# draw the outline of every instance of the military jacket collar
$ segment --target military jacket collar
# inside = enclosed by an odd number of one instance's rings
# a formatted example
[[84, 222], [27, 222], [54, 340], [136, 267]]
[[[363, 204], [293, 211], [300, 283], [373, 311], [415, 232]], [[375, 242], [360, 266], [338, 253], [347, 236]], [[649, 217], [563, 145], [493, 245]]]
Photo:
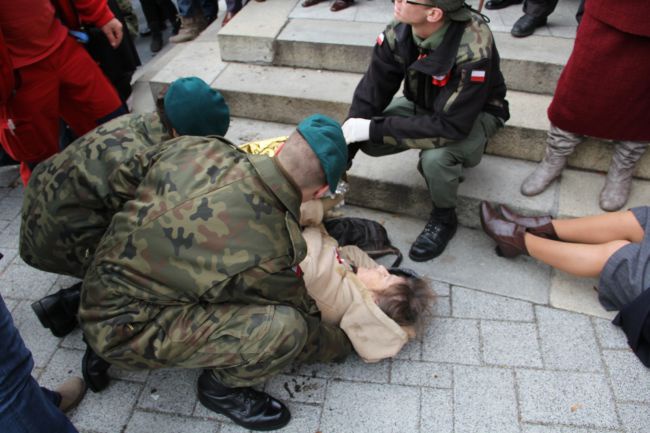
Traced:
[[248, 155], [249, 160], [265, 184], [284, 205], [292, 215], [296, 221], [300, 221], [300, 208], [302, 196], [298, 189], [284, 173], [277, 164], [274, 158], [263, 155]]
[[[460, 44], [467, 22], [459, 22], [453, 21], [449, 24], [442, 41], [437, 48], [433, 50], [429, 50], [428, 55], [416, 61], [410, 65], [409, 69], [431, 76], [443, 76], [448, 74], [454, 66]], [[409, 40], [411, 44], [398, 44], [398, 46], [409, 47], [408, 49], [418, 52], [418, 47], [413, 38], [412, 33], [412, 29], [410, 25], [400, 25], [395, 28], [396, 34], [398, 40]], [[423, 48], [427, 48], [427, 40], [424, 40], [421, 44]], [[402, 58], [410, 58], [417, 57], [416, 53], [413, 57], [405, 54]]]

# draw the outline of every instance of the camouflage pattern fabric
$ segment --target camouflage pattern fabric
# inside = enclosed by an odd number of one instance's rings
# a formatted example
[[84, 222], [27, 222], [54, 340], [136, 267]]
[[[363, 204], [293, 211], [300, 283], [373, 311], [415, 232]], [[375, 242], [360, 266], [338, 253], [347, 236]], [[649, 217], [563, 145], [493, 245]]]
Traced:
[[139, 25], [137, 16], [134, 12], [131, 0], [115, 0], [121, 12], [127, 28], [132, 38], [137, 38], [139, 34]]
[[305, 256], [306, 247], [298, 225], [300, 193], [280, 171], [274, 160], [265, 156], [248, 155], [221, 138], [180, 137], [150, 149], [145, 158], [135, 158], [124, 163], [137, 172], [145, 173], [132, 197], [114, 217], [97, 249], [84, 281], [79, 315], [86, 338], [96, 352], [110, 362], [125, 368], [158, 368], [163, 367], [214, 368], [217, 376], [228, 386], [245, 386], [255, 384], [280, 371], [293, 359], [308, 362], [340, 360], [352, 351], [349, 340], [339, 328], [323, 324], [314, 301], [307, 295], [302, 278], [296, 274], [295, 267]]
[[83, 278], [97, 246], [113, 216], [133, 194], [144, 173], [138, 170], [146, 167], [145, 163], [136, 163], [150, 147], [170, 138], [156, 114], [127, 114], [103, 124], [72, 143], [64, 150], [37, 165], [26, 189], [23, 203], [19, 245], [21, 256], [26, 263], [41, 270]]

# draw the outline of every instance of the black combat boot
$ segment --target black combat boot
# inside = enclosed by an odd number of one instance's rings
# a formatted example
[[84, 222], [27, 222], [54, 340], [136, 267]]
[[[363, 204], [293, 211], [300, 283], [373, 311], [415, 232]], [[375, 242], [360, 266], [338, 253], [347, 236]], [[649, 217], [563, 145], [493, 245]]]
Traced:
[[108, 387], [110, 379], [108, 372], [111, 363], [109, 363], [97, 355], [86, 341], [86, 350], [82, 360], [82, 374], [85, 382], [92, 391], [96, 393], [101, 391]]
[[31, 307], [44, 327], [50, 329], [53, 334], [57, 337], [63, 337], [70, 333], [78, 324], [76, 315], [79, 307], [81, 286], [81, 282], [66, 289], [61, 289], [56, 293], [45, 297], [33, 303]]
[[249, 387], [237, 388], [229, 388], [220, 383], [210, 370], [205, 370], [200, 376], [197, 383], [199, 401], [206, 407], [211, 410], [225, 415], [239, 425], [249, 429], [263, 431], [280, 429], [289, 423], [291, 416], [289, 411], [284, 404], [263, 392], [257, 391]]
[[434, 208], [426, 225], [413, 244], [409, 252], [409, 257], [414, 261], [420, 262], [432, 259], [440, 255], [444, 250], [456, 232], [458, 223], [455, 208]]

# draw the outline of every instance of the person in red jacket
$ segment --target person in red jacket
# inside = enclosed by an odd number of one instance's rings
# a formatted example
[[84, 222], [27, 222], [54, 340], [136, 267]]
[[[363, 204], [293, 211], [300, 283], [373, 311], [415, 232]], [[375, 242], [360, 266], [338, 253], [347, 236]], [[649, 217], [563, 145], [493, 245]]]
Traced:
[[628, 0], [624, 2], [609, 0], [588, 0], [585, 4], [584, 14], [578, 30], [573, 51], [560, 77], [548, 114], [551, 125], [547, 135], [547, 144], [544, 158], [520, 186], [522, 194], [528, 196], [540, 194], [560, 175], [569, 157], [585, 136], [615, 141], [613, 145], [613, 155], [604, 186], [600, 194], [599, 205], [605, 211], [616, 211], [624, 206], [630, 193], [632, 176], [637, 163], [650, 144], [650, 79], [650, 62], [647, 57], [650, 52], [650, 3], [646, 0]]
[[[6, 152], [16, 160], [21, 162], [21, 177], [26, 184], [34, 165], [59, 151], [59, 130], [60, 118], [65, 121], [76, 135], [82, 135], [104, 121], [124, 113], [124, 108], [117, 93], [100, 69], [80, 43], [68, 34], [68, 30], [55, 15], [55, 8], [50, 0], [21, 0], [20, 7], [14, 0], [0, 0], [0, 26], [16, 79], [13, 91], [0, 110], [0, 141]], [[94, 25], [102, 30], [113, 47], [118, 46], [122, 38], [122, 25], [114, 16], [104, 0], [74, 0], [72, 5], [81, 23]]]

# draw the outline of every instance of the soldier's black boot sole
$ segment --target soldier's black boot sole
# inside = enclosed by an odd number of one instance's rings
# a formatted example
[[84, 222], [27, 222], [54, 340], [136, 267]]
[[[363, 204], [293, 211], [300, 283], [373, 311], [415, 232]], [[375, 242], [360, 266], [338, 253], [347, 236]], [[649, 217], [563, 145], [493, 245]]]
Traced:
[[47, 328], [57, 337], [64, 337], [72, 331], [78, 324], [76, 316], [78, 310], [80, 298], [81, 283], [77, 283], [69, 288], [61, 290], [54, 294], [45, 297], [31, 304], [31, 307], [42, 325]]
[[110, 363], [99, 357], [90, 346], [86, 343], [86, 351], [82, 360], [82, 374], [85, 382], [92, 391], [96, 393], [101, 391], [107, 388], [110, 382], [110, 377], [108, 374]]
[[279, 429], [287, 425], [291, 418], [288, 408], [281, 402], [267, 394], [248, 387], [238, 388], [230, 388], [222, 385], [210, 371], [206, 370], [199, 376], [197, 387], [199, 401], [207, 408], [215, 412], [223, 414], [239, 425], [251, 430], [266, 431]]

